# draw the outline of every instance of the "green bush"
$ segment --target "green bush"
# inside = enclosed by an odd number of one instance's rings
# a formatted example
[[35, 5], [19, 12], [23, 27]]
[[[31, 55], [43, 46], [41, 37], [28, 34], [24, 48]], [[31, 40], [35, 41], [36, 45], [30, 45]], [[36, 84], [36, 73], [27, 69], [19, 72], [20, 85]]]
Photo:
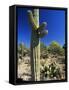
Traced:
[[60, 44], [55, 41], [54, 41], [49, 45], [48, 49], [49, 53], [56, 55], [54, 54], [64, 55], [64, 49], [59, 45]]

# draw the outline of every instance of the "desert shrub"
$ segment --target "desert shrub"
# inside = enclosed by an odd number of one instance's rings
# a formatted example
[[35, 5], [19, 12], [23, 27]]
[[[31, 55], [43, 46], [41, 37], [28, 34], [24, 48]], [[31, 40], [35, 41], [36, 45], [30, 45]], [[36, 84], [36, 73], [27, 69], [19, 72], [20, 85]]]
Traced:
[[57, 77], [55, 78], [60, 78], [61, 76], [60, 68], [58, 67], [57, 66], [55, 63], [53, 63], [49, 66], [50, 70], [49, 77], [52, 78]]
[[56, 63], [51, 63], [49, 66], [45, 65], [40, 69], [41, 73], [41, 77], [43, 80], [46, 79], [55, 79], [53, 78], [60, 79], [61, 77], [61, 73], [60, 69], [57, 65]]
[[40, 46], [40, 50], [41, 52], [44, 51], [46, 52], [47, 50], [47, 46], [43, 43], [41, 41]]
[[54, 79], [55, 76], [56, 79], [60, 79], [61, 77], [61, 73], [60, 69], [55, 63], [51, 63], [49, 66], [45, 65], [40, 71], [41, 71], [42, 78], [45, 79], [45, 78], [48, 79], [46, 78], [53, 79]]
[[47, 46], [43, 43], [41, 41], [40, 46], [40, 50], [42, 59], [43, 58], [47, 58], [48, 56], [48, 50]]
[[60, 45], [60, 44], [55, 41], [54, 41], [49, 45], [48, 50], [48, 52], [51, 53], [55, 55], [55, 54], [64, 55], [64, 50]]
[[65, 51], [62, 47], [59, 52], [59, 55], [64, 56], [65, 55]]
[[30, 51], [28, 47], [27, 49], [23, 43], [20, 43], [18, 46], [18, 53], [21, 57], [26, 55], [26, 54], [30, 56]]
[[23, 49], [24, 51], [24, 46], [21, 42], [18, 46], [18, 53], [21, 54], [22, 54]]

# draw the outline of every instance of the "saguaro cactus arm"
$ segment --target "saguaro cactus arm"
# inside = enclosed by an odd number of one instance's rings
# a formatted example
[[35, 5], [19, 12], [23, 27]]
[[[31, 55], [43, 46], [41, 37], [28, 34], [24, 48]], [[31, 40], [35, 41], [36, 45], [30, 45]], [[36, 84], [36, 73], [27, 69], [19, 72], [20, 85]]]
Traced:
[[43, 22], [38, 28], [37, 30], [40, 32], [40, 31], [44, 30], [47, 24], [46, 22]]
[[39, 33], [39, 38], [41, 38], [48, 34], [48, 30], [44, 30], [40, 32]]
[[41, 38], [48, 33], [47, 29], [46, 31], [45, 28], [47, 24], [46, 22], [43, 22], [38, 28], [35, 21], [31, 10], [28, 10], [28, 14], [29, 20], [33, 28], [33, 30], [38, 30], [38, 34], [40, 38]]
[[28, 14], [29, 20], [33, 28], [33, 30], [37, 30], [37, 26], [34, 19], [33, 15], [31, 10], [28, 10]]
[[38, 32], [39, 38], [41, 38], [45, 36], [47, 33], [48, 35], [48, 30], [45, 30], [45, 28], [47, 24], [48, 23], [44, 22], [39, 26], [38, 30], [37, 28]]

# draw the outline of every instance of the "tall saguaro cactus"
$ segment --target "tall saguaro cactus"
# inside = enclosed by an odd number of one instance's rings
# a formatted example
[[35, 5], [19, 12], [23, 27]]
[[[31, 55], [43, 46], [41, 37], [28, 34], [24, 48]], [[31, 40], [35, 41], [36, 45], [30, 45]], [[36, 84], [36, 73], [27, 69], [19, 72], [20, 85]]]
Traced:
[[44, 37], [44, 34], [45, 36], [48, 32], [49, 31], [45, 30], [44, 31], [46, 24], [44, 21], [39, 27], [39, 9], [33, 9], [33, 11], [29, 10], [28, 11], [29, 20], [32, 27], [31, 40], [31, 63], [32, 67], [31, 65], [32, 76], [32, 80], [36, 81], [40, 81], [40, 38]]

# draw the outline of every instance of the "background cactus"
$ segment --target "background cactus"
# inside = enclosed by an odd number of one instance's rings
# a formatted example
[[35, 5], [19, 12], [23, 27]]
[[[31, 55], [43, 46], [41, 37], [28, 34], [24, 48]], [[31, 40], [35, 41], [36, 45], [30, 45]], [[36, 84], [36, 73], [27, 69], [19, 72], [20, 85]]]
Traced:
[[46, 22], [43, 22], [39, 27], [39, 9], [33, 9], [33, 12], [29, 10], [28, 11], [29, 20], [32, 27], [31, 40], [31, 64], [32, 76], [32, 80], [36, 81], [40, 81], [40, 38], [44, 37], [44, 35], [45, 35], [49, 32], [46, 30], [44, 30], [46, 25]]

